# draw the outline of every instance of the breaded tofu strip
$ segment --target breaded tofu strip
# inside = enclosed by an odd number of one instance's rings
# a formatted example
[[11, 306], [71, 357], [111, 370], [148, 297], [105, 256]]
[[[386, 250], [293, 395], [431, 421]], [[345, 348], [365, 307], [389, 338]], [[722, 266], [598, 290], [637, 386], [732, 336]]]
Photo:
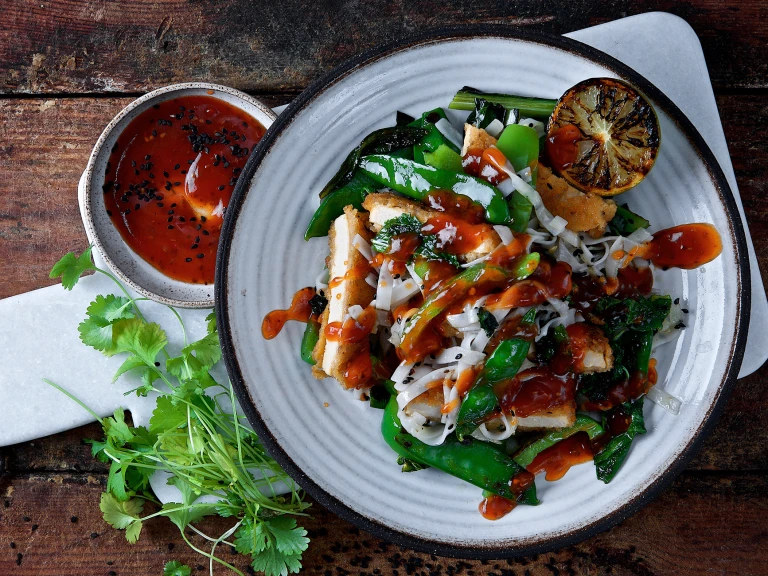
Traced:
[[485, 130], [465, 123], [464, 128], [464, 141], [461, 153], [462, 157], [466, 156], [469, 149], [479, 149], [484, 150], [496, 144], [497, 139], [493, 137]]
[[553, 173], [549, 167], [539, 164], [538, 170], [537, 189], [547, 209], [555, 215], [563, 218], [568, 221], [567, 228], [575, 232], [586, 232], [595, 239], [603, 236], [608, 224], [613, 218], [616, 212], [616, 206], [615, 202], [592, 193], [584, 193], [571, 186], [563, 179]]
[[576, 403], [574, 401], [555, 407], [548, 411], [543, 411], [539, 414], [535, 414], [522, 418], [518, 418], [518, 423], [517, 430], [522, 431], [538, 430], [556, 428], [563, 428], [571, 426], [575, 423], [576, 415]]
[[327, 291], [328, 305], [321, 319], [320, 338], [313, 352], [313, 356], [317, 363], [313, 368], [313, 373], [318, 379], [330, 376], [338, 380], [345, 388], [349, 388], [344, 376], [348, 363], [368, 345], [368, 341], [350, 344], [327, 340], [325, 336], [325, 329], [329, 322], [343, 322], [351, 306], [359, 305], [365, 308], [369, 306], [375, 295], [375, 289], [364, 280], [367, 274], [355, 273], [348, 277], [344, 276], [351, 270], [363, 271], [368, 262], [352, 244], [356, 234], [370, 242], [371, 235], [366, 226], [367, 219], [364, 213], [360, 213], [351, 206], [347, 206], [343, 215], [337, 218], [332, 225], [329, 232], [330, 254], [328, 258], [329, 278], [337, 279]]
[[[374, 193], [367, 196], [363, 203], [363, 208], [369, 211], [369, 228], [376, 234], [387, 221], [405, 214], [410, 214], [423, 223], [427, 222], [430, 218], [439, 216], [443, 213], [426, 207], [423, 203], [389, 193]], [[468, 262], [484, 256], [490, 253], [500, 244], [501, 239], [489, 224], [488, 232], [481, 245], [471, 252], [457, 256], [461, 261]]]

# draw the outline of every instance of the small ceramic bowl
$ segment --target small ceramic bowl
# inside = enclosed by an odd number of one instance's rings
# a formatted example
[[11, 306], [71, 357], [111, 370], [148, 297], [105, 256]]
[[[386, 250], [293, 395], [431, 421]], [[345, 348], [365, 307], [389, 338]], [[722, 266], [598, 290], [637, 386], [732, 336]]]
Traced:
[[107, 266], [125, 284], [137, 292], [153, 300], [176, 307], [197, 308], [211, 308], [214, 303], [213, 284], [206, 285], [189, 283], [170, 278], [154, 267], [133, 251], [125, 242], [107, 214], [102, 189], [105, 179], [106, 167], [111, 150], [121, 133], [133, 119], [154, 104], [183, 96], [205, 95], [220, 99], [245, 112], [268, 129], [277, 116], [268, 106], [242, 92], [228, 87], [208, 83], [194, 82], [167, 86], [148, 93], [129, 104], [107, 125], [93, 149], [81, 182], [80, 193], [80, 208], [88, 239], [102, 255]]

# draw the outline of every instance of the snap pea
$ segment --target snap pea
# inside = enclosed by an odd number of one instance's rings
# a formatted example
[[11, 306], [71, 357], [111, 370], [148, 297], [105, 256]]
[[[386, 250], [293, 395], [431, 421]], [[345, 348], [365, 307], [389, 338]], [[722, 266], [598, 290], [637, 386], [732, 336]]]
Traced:
[[524, 196], [516, 190], [507, 198], [511, 222], [509, 226], [514, 232], [522, 233], [526, 231], [529, 222], [531, 218], [533, 207], [532, 203]]
[[481, 372], [476, 379], [474, 384], [467, 394], [462, 403], [457, 416], [456, 433], [457, 438], [461, 440], [468, 436], [481, 424], [491, 416], [499, 412], [499, 402], [493, 388], [494, 384], [515, 377], [526, 357], [530, 347], [530, 342], [516, 338], [502, 341], [487, 360]]
[[505, 128], [499, 137], [496, 146], [510, 162], [516, 171], [520, 171], [529, 166], [534, 168], [538, 161], [539, 153], [539, 140], [538, 135], [535, 130], [528, 126], [517, 124], [511, 124]]
[[443, 170], [460, 173], [463, 172], [462, 159], [460, 155], [445, 144], [442, 144], [433, 152], [424, 151], [424, 162], [428, 165]]
[[518, 257], [508, 268], [502, 268], [483, 263], [468, 268], [444, 283], [440, 289], [429, 296], [419, 309], [410, 317], [406, 325], [400, 347], [406, 359], [414, 361], [420, 360], [420, 355], [429, 353], [434, 350], [419, 349], [419, 341], [433, 320], [443, 312], [449, 306], [465, 297], [469, 290], [473, 288], [480, 290], [486, 287], [501, 286], [511, 280], [517, 281], [526, 278], [537, 269], [541, 256], [536, 252]]
[[618, 205], [614, 217], [609, 224], [609, 228], [613, 234], [624, 236], [628, 236], [640, 228], [647, 228], [651, 225], [648, 220], [630, 210], [625, 203], [624, 205]]
[[301, 358], [309, 364], [313, 365], [317, 364], [312, 354], [315, 347], [319, 339], [320, 323], [310, 319], [307, 323], [301, 343], [300, 352]]
[[342, 215], [345, 207], [351, 205], [358, 210], [362, 209], [362, 203], [366, 196], [377, 189], [379, 184], [358, 170], [349, 182], [341, 188], [332, 192], [323, 199], [311, 219], [304, 236], [306, 241], [314, 237], [327, 236], [333, 221]]
[[361, 157], [364, 153], [389, 154], [396, 150], [412, 146], [423, 139], [428, 133], [427, 129], [410, 126], [398, 126], [374, 131], [363, 139], [361, 143], [349, 153], [336, 173], [318, 195], [323, 199], [335, 190], [340, 188], [352, 180]]
[[436, 108], [422, 114], [420, 117], [410, 122], [408, 126], [421, 129], [426, 130], [426, 135], [417, 143], [413, 147], [413, 159], [421, 164], [425, 162], [425, 153], [429, 152], [433, 153], [441, 146], [445, 146], [451, 150], [457, 152], [459, 151], [458, 147], [445, 137], [435, 125], [439, 120], [443, 119], [447, 120], [445, 112], [442, 108]]
[[568, 428], [549, 432], [542, 437], [522, 448], [514, 455], [513, 459], [521, 466], [525, 468], [531, 464], [537, 455], [544, 450], [569, 437], [579, 432], [586, 432], [591, 440], [604, 433], [604, 428], [596, 421], [588, 416], [579, 414], [576, 418], [574, 425]]
[[387, 405], [382, 422], [382, 435], [389, 446], [401, 457], [419, 464], [433, 467], [495, 494], [525, 503], [537, 503], [532, 475], [522, 468], [497, 445], [472, 439], [460, 442], [451, 434], [442, 445], [429, 446], [403, 430], [397, 415], [398, 408], [396, 398], [392, 397]]
[[465, 174], [442, 170], [410, 160], [381, 155], [369, 155], [361, 160], [360, 169], [377, 182], [412, 198], [422, 201], [434, 190], [446, 190], [466, 196], [484, 207], [487, 221], [496, 224], [504, 224], [510, 221], [509, 210], [503, 195], [492, 185], [480, 179]]

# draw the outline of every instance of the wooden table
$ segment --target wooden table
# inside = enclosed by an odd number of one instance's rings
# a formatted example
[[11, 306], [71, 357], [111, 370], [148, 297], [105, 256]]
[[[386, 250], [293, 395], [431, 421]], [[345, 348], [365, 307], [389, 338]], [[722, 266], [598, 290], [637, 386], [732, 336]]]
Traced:
[[[129, 101], [148, 90], [180, 81], [208, 80], [242, 89], [274, 105], [288, 102], [314, 78], [363, 49], [427, 27], [468, 22], [509, 24], [562, 33], [652, 9], [674, 12], [690, 22], [702, 40], [762, 272], [768, 264], [768, 98], [768, 4], [755, 1], [725, 0], [606, 2], [595, 0], [452, 1], [408, 2], [308, 2], [252, 3], [247, 0], [189, 3], [176, 0], [4, 0], [0, 16], [0, 299], [47, 285], [49, 268], [66, 250], [82, 250], [86, 244], [76, 202], [76, 186], [91, 148], [106, 122]], [[623, 524], [580, 544], [556, 552], [508, 561], [468, 562], [416, 553], [379, 541], [316, 505], [307, 527], [313, 542], [303, 561], [306, 574], [490, 574], [501, 575], [632, 574], [768, 574], [768, 367], [736, 384], [734, 394], [712, 437], [676, 482], [653, 503]], [[106, 482], [105, 467], [92, 459], [81, 439], [99, 436], [98, 426], [93, 425], [40, 440], [0, 450], [0, 575], [160, 575], [164, 562], [177, 558], [202, 574], [204, 562], [183, 544], [175, 527], [163, 519], [147, 525], [138, 544], [132, 546], [102, 521], [97, 502]]]

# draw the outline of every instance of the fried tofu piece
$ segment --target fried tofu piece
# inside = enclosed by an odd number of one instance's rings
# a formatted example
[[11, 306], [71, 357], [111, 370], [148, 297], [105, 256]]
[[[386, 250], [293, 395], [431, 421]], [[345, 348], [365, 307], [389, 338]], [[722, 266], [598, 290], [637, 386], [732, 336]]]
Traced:
[[568, 327], [569, 343], [574, 358], [573, 371], [578, 374], [590, 374], [610, 371], [613, 367], [614, 358], [610, 343], [601, 329], [596, 326], [584, 323], [577, 323]]
[[[374, 193], [367, 196], [363, 203], [363, 208], [369, 212], [368, 218], [371, 231], [377, 234], [387, 221], [405, 214], [410, 214], [425, 224], [430, 218], [442, 215], [442, 212], [428, 208], [420, 202], [389, 193]], [[488, 232], [479, 246], [472, 251], [465, 254], [457, 255], [462, 262], [468, 262], [484, 256], [490, 253], [501, 243], [501, 239], [492, 227], [488, 225]]]
[[496, 144], [498, 140], [492, 136], [485, 130], [465, 123], [464, 128], [464, 141], [461, 153], [462, 157], [466, 155], [469, 149], [477, 149], [484, 150]]
[[599, 238], [604, 234], [609, 222], [613, 219], [617, 208], [615, 202], [592, 193], [585, 193], [574, 188], [563, 179], [553, 173], [549, 167], [539, 164], [538, 170], [537, 189], [547, 209], [555, 215], [563, 218], [568, 221], [567, 228], [575, 232], [586, 232], [594, 238]]
[[576, 401], [559, 406], [552, 410], [532, 415], [522, 418], [518, 418], [517, 431], [529, 431], [556, 428], [564, 428], [572, 426], [575, 422], [576, 418]]
[[[517, 429], [522, 431], [569, 427], [575, 423], [577, 407], [575, 397], [576, 380], [572, 375], [561, 380], [562, 386], [558, 383], [555, 390], [559, 389], [556, 398], [550, 400], [548, 407], [532, 411], [527, 409], [524, 417], [518, 416]], [[551, 381], [552, 373], [547, 371], [541, 372], [534, 368], [530, 372], [532, 376], [538, 374], [544, 376], [544, 382]], [[541, 381], [535, 385], [536, 389], [543, 385]], [[525, 386], [525, 378], [522, 385]]]
[[340, 279], [327, 290], [328, 305], [321, 318], [320, 338], [312, 354], [317, 363], [313, 369], [313, 374], [318, 378], [333, 377], [346, 388], [354, 387], [345, 380], [345, 372], [349, 362], [369, 346], [368, 340], [352, 344], [326, 340], [325, 329], [330, 322], [343, 322], [351, 306], [359, 305], [365, 308], [369, 306], [375, 295], [375, 289], [367, 283], [363, 274], [346, 275], [350, 270], [362, 270], [368, 262], [352, 244], [357, 234], [369, 242], [372, 237], [367, 228], [367, 219], [365, 214], [357, 211], [351, 206], [346, 206], [343, 215], [338, 217], [331, 226], [329, 233], [330, 254], [327, 261], [330, 279]]
[[444, 404], [444, 397], [443, 386], [437, 386], [428, 390], [414, 399], [405, 406], [404, 411], [406, 415], [410, 416], [414, 413], [420, 414], [432, 422], [440, 422], [442, 414], [441, 410]]

